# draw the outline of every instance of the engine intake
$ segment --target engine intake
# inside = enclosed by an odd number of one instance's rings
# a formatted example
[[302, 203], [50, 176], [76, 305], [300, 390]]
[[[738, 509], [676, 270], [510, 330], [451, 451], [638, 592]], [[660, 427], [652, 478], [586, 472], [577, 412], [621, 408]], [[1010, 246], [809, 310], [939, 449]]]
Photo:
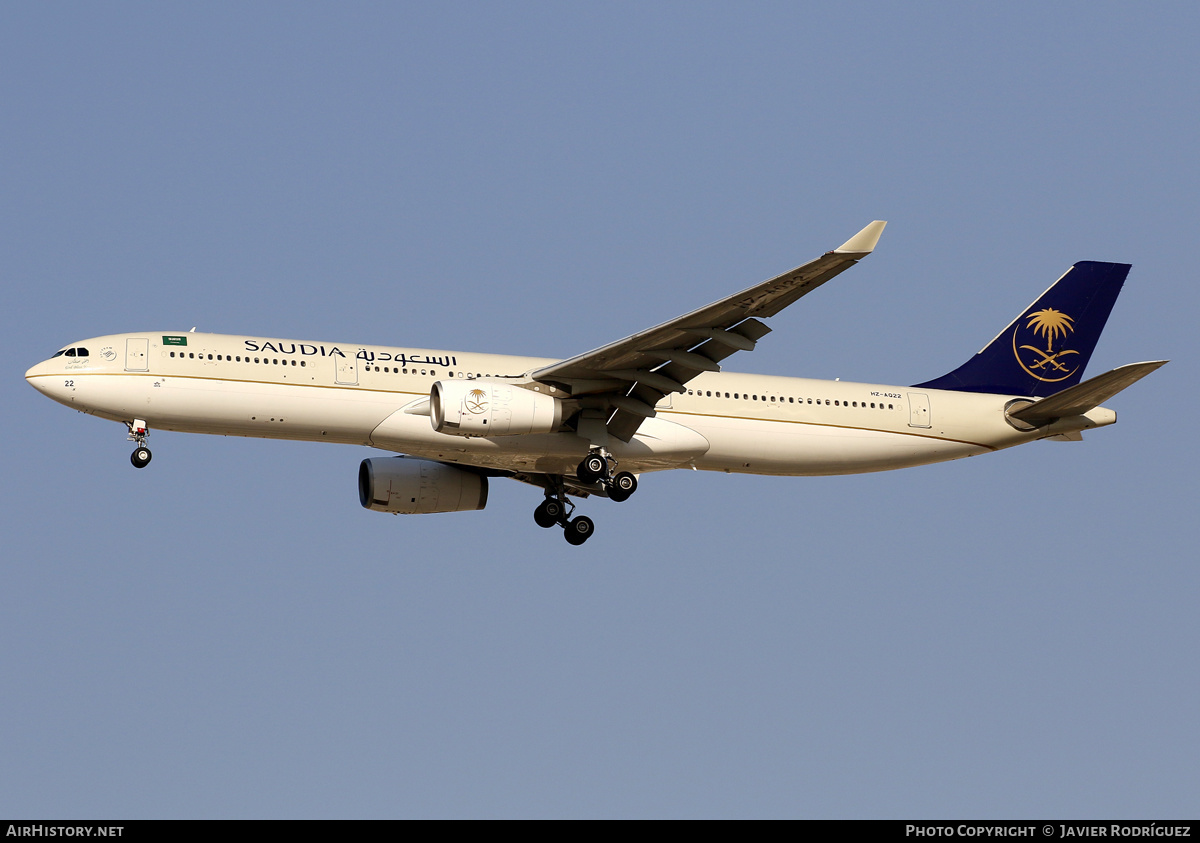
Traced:
[[358, 481], [360, 502], [364, 508], [377, 511], [405, 514], [417, 514], [479, 510], [485, 508], [488, 492], [487, 477], [449, 465], [407, 457], [362, 460]]
[[549, 395], [501, 382], [485, 380], [451, 380], [434, 382], [430, 395], [432, 427], [436, 432], [465, 436], [491, 437], [555, 432], [562, 421], [562, 403]]

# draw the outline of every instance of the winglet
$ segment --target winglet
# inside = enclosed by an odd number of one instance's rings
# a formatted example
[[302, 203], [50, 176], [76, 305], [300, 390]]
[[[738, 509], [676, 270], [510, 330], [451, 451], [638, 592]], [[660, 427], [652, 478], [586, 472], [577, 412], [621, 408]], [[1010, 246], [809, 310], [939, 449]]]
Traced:
[[886, 221], [877, 220], [872, 222], [834, 251], [838, 253], [849, 253], [868, 254], [873, 251], [886, 225]]

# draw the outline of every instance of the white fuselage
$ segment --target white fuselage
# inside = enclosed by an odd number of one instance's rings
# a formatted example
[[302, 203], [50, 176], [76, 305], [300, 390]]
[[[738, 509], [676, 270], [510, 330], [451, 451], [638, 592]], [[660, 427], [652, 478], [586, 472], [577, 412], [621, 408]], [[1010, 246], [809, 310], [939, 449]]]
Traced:
[[[116, 421], [146, 420], [150, 429], [366, 445], [435, 460], [503, 470], [552, 474], [570, 474], [590, 445], [574, 432], [483, 438], [437, 433], [422, 407], [435, 381], [468, 378], [514, 378], [555, 361], [537, 358], [209, 334], [136, 333], [105, 336], [73, 344], [87, 356], [56, 356], [32, 367], [25, 376], [39, 391], [76, 410]], [[1046, 436], [1047, 430], [1021, 431], [1005, 419], [1008, 396], [722, 372], [702, 374], [687, 384], [689, 391], [664, 398], [628, 444], [613, 440], [608, 446], [625, 471], [640, 472], [677, 468], [780, 475], [834, 475], [887, 470], [960, 458], [1016, 445]], [[1113, 423], [1116, 414], [1099, 408], [1089, 413], [1090, 427]]]

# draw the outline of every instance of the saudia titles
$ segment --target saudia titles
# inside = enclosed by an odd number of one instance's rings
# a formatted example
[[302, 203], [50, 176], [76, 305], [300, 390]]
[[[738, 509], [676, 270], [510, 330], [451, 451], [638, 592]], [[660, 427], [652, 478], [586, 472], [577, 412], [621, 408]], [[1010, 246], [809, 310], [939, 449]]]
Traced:
[[[298, 354], [307, 356], [314, 355], [346, 358], [347, 354], [335, 346], [327, 347], [322, 345], [277, 341], [266, 341], [248, 339], [244, 340], [246, 352], [270, 352], [282, 354]], [[406, 365], [414, 364], [437, 365], [447, 367], [457, 365], [457, 359], [454, 355], [438, 356], [401, 352], [394, 353], [361, 348], [353, 355], [358, 359], [371, 363], [382, 361], [391, 361]]]
[[[1076, 350], [1065, 348], [1054, 351], [1054, 343], [1059, 340], [1065, 341], [1068, 334], [1074, 332], [1073, 318], [1064, 313], [1050, 307], [1028, 315], [1023, 328], [1019, 321], [1013, 333], [1013, 348], [1016, 359], [1025, 372], [1040, 381], [1051, 383], [1064, 380], [1076, 372], [1079, 367], [1073, 357], [1080, 353]], [[1044, 349], [1034, 344], [1043, 341], [1045, 345]], [[1027, 340], [1026, 344], [1018, 344], [1020, 340]]]

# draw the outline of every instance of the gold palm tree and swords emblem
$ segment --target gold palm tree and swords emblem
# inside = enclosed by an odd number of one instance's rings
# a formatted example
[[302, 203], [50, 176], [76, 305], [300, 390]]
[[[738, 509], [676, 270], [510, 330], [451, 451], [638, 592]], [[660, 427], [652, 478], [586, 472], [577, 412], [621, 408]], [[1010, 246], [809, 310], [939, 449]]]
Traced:
[[1047, 308], [1028, 315], [1024, 330], [1032, 333], [1033, 337], [1041, 337], [1045, 342], [1045, 349], [1029, 344], [1017, 345], [1018, 335], [1023, 331], [1019, 323], [1013, 334], [1014, 354], [1024, 371], [1042, 382], [1056, 382], [1068, 378], [1078, 370], [1078, 366], [1072, 368], [1063, 359], [1080, 353], [1076, 350], [1063, 348], [1055, 352], [1053, 345], [1059, 339], [1065, 340], [1068, 334], [1074, 332], [1073, 319], [1068, 315], [1052, 308]]
[[488, 406], [486, 399], [486, 393], [480, 389], [473, 389], [464, 396], [464, 404], [469, 413], [476, 414], [480, 414], [486, 411]]

